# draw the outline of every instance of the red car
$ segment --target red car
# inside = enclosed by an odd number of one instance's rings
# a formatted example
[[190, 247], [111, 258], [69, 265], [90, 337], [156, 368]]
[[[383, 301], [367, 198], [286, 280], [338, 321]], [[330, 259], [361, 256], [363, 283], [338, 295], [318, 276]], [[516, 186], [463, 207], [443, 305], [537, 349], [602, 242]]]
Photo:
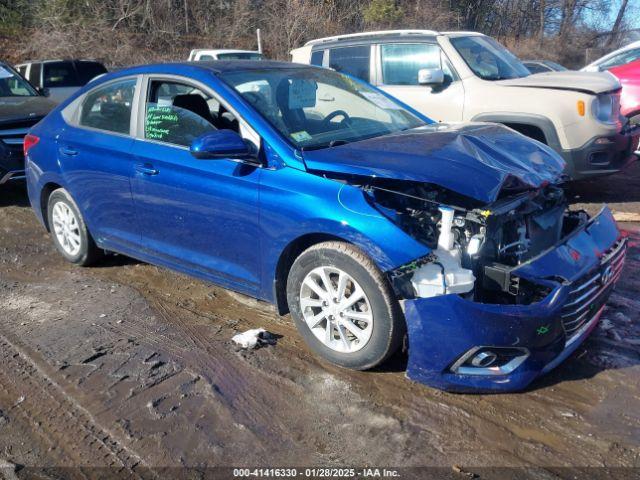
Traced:
[[[612, 68], [609, 71], [619, 79], [623, 87], [621, 97], [621, 111], [624, 116], [631, 118], [640, 115], [640, 59], [633, 62]], [[640, 118], [635, 122], [640, 124]]]

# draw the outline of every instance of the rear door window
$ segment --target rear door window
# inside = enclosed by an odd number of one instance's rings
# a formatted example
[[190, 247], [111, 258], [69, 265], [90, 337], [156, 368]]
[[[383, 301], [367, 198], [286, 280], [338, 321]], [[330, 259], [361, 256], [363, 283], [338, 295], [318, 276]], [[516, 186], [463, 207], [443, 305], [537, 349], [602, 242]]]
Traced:
[[76, 68], [79, 81], [82, 86], [89, 82], [96, 77], [105, 73], [107, 73], [107, 69], [101, 63], [97, 62], [83, 61], [76, 62]]
[[445, 83], [450, 83], [453, 79], [451, 69], [447, 66], [446, 62], [442, 62], [442, 52], [438, 45], [426, 43], [418, 44], [385, 44], [381, 45], [382, 80], [385, 85], [418, 85], [418, 72], [422, 69], [442, 69], [445, 75]]
[[79, 80], [72, 61], [62, 61], [60, 62], [50, 62], [44, 63], [44, 76], [43, 81], [45, 89], [46, 88], [77, 87], [82, 85]]
[[137, 79], [127, 79], [108, 84], [94, 89], [87, 94], [82, 104], [79, 125], [87, 127], [123, 134], [129, 134], [130, 130], [132, 106]]
[[354, 76], [368, 82], [370, 81], [370, 62], [371, 48], [368, 44], [363, 46], [357, 46], [334, 48], [329, 51], [329, 67], [337, 71]]

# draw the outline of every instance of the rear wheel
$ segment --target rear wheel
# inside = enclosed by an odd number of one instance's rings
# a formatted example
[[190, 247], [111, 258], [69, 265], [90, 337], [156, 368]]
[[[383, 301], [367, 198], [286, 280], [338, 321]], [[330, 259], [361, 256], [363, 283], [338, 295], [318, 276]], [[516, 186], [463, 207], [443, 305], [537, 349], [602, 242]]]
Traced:
[[307, 249], [295, 261], [289, 274], [287, 285], [287, 297], [290, 310], [298, 329], [305, 340], [315, 352], [325, 359], [340, 366], [361, 370], [371, 368], [381, 363], [397, 350], [405, 333], [405, 325], [403, 315], [386, 279], [373, 262], [354, 246], [341, 242], [325, 242]]
[[58, 250], [69, 262], [84, 266], [92, 264], [101, 256], [101, 252], [97, 247], [87, 228], [83, 218], [73, 200], [66, 190], [61, 188], [52, 192], [48, 201], [48, 222], [54, 244]]

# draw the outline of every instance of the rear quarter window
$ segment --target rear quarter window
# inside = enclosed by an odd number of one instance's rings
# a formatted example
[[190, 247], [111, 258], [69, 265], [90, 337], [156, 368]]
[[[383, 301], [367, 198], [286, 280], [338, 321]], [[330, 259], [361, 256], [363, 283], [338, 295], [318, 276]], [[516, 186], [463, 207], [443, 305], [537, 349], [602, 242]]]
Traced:
[[323, 64], [324, 50], [320, 50], [312, 52], [310, 61], [311, 65], [320, 66], [324, 65]]
[[370, 62], [371, 48], [368, 44], [361, 46], [357, 46], [334, 48], [329, 51], [329, 67], [337, 71], [354, 76], [368, 82], [370, 81]]

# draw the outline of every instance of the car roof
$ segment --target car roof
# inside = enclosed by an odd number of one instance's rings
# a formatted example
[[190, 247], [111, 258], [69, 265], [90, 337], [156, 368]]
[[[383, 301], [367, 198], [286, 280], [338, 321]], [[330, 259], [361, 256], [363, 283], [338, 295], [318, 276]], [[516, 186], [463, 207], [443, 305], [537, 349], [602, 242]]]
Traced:
[[205, 71], [209, 71], [217, 75], [225, 72], [258, 70], [273, 69], [294, 69], [317, 68], [308, 65], [277, 61], [267, 60], [215, 60], [211, 61], [163, 63], [151, 64], [127, 67], [108, 74], [100, 78], [115, 78], [129, 75], [152, 74], [186, 74], [195, 70]]
[[402, 30], [388, 30], [363, 32], [325, 37], [309, 41], [304, 46], [314, 46], [338, 43], [375, 41], [383, 39], [392, 41], [397, 40], [405, 40], [409, 38], [432, 39], [438, 36], [449, 36], [453, 37], [463, 35], [467, 36], [472, 35], [477, 36], [484, 35], [478, 32], [464, 31], [449, 31], [441, 32], [433, 30], [414, 29], [414, 30], [408, 29]]
[[191, 52], [192, 54], [205, 53], [223, 54], [226, 53], [261, 53], [260, 51], [254, 50], [231, 49], [195, 49]]
[[44, 60], [29, 60], [21, 62], [16, 66], [26, 65], [36, 63], [41, 63], [64, 62], [85, 62], [98, 63], [103, 64], [99, 60], [87, 59], [48, 59]]

